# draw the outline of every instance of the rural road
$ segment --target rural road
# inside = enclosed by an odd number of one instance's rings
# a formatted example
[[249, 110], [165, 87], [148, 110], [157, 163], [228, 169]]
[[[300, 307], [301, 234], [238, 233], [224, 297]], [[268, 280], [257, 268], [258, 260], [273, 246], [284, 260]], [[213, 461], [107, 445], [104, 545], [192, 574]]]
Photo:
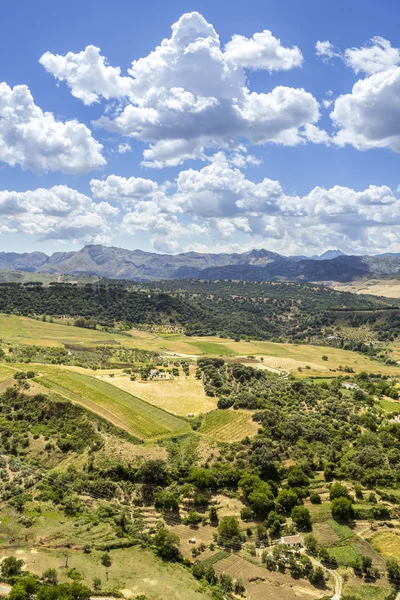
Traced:
[[[11, 590], [11, 586], [10, 586], [6, 584], [0, 583], [0, 596], [4, 596], [2, 597], [8, 596]], [[116, 600], [115, 597], [101, 596], [95, 596], [90, 598], [90, 600]]]
[[[331, 575], [334, 581], [335, 585], [335, 590], [331, 600], [341, 600], [342, 592], [343, 581], [341, 576], [335, 571], [327, 568], [323, 566], [320, 562], [315, 559], [310, 557], [313, 564], [317, 566], [321, 567]], [[400, 600], [400, 598], [396, 598], [396, 600]]]

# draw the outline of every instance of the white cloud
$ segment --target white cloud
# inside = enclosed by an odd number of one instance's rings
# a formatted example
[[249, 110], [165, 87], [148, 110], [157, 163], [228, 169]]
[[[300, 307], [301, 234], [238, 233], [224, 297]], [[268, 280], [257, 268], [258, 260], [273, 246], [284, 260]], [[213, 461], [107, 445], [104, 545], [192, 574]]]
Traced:
[[100, 48], [90, 45], [83, 51], [78, 53], [68, 52], [65, 56], [57, 55], [47, 52], [42, 55], [39, 61], [47, 71], [60, 81], [65, 81], [70, 89], [73, 96], [83, 101], [87, 106], [99, 101], [101, 97], [108, 99], [118, 97], [129, 96], [134, 81], [129, 77], [121, 77], [121, 68], [108, 66], [105, 58], [100, 55]]
[[64, 57], [46, 53], [41, 60], [42, 64], [59, 79], [67, 82], [73, 94], [88, 104], [100, 100], [114, 98], [122, 100], [116, 109], [109, 108], [101, 118], [96, 121], [96, 125], [149, 145], [144, 152], [143, 165], [152, 167], [175, 166], [188, 159], [206, 159], [205, 150], [218, 148], [234, 150], [243, 139], [252, 144], [272, 143], [294, 145], [308, 141], [303, 128], [319, 120], [319, 105], [312, 95], [304, 90], [281, 86], [268, 93], [255, 93], [249, 89], [245, 69], [263, 68], [268, 70], [287, 69], [301, 65], [302, 55], [297, 47], [285, 47], [267, 31], [255, 34], [251, 39], [235, 35], [222, 51], [217, 31], [197, 11], [183, 15], [172, 27], [172, 35], [146, 56], [134, 61], [126, 76], [122, 76], [119, 69], [107, 65], [98, 48], [90, 46], [78, 54], [69, 53]]
[[41, 188], [24, 192], [6, 191], [0, 191], [0, 213], [3, 226], [8, 227], [11, 231], [37, 235], [42, 239], [51, 239], [77, 241], [85, 243], [94, 242], [98, 243], [108, 241], [110, 230], [109, 220], [117, 216], [119, 210], [105, 202], [96, 204], [88, 197], [75, 190], [60, 184], [49, 189]]
[[392, 68], [358, 81], [354, 86], [351, 93], [340, 96], [336, 99], [331, 117], [338, 131], [333, 140], [337, 145], [351, 144], [358, 149], [365, 150], [372, 148], [390, 148], [396, 152], [400, 152], [400, 67], [392, 67]]
[[104, 180], [91, 179], [90, 183], [92, 194], [95, 199], [102, 199], [114, 201], [119, 201], [125, 204], [132, 204], [149, 196], [154, 194], [158, 188], [158, 184], [149, 179], [139, 178], [134, 177], [126, 178], [114, 175], [110, 175]]
[[326, 40], [327, 41], [317, 41], [315, 45], [316, 55], [322, 58], [323, 60], [328, 61], [336, 57], [341, 58], [342, 56], [338, 50], [330, 41]]
[[278, 181], [266, 178], [254, 181], [234, 166], [228, 156], [219, 151], [204, 168], [182, 170], [174, 181], [158, 184], [148, 179], [120, 177], [113, 175], [104, 180], [91, 180], [92, 195], [98, 202], [79, 192], [65, 186], [21, 192], [0, 191], [0, 231], [3, 235], [12, 232], [38, 235], [41, 239], [74, 240], [83, 243], [102, 243], [111, 241], [115, 235], [145, 233], [157, 251], [174, 253], [183, 250], [191, 250], [240, 251], [262, 247], [285, 254], [318, 252], [329, 247], [337, 247], [352, 253], [392, 251], [400, 250], [400, 199], [390, 187], [371, 185], [363, 191], [341, 186], [329, 188], [316, 187], [304, 196], [287, 195]]
[[303, 57], [299, 48], [295, 46], [291, 48], [282, 46], [280, 40], [274, 37], [269, 29], [262, 32], [256, 33], [250, 38], [240, 35], [234, 35], [231, 40], [225, 45], [224, 52], [225, 58], [240, 67], [252, 69], [264, 69], [271, 72], [281, 70], [289, 70], [295, 67], [300, 67], [303, 61]]
[[360, 48], [349, 48], [345, 50], [344, 57], [345, 64], [353, 69], [356, 74], [362, 72], [368, 75], [372, 75], [390, 68], [400, 63], [400, 49], [392, 47], [390, 41], [378, 36], [374, 36], [370, 41], [370, 45]]
[[84, 125], [75, 120], [63, 122], [55, 119], [54, 115], [49, 112], [44, 112], [35, 104], [30, 91], [27, 86], [21, 85], [10, 88], [4, 81], [0, 86], [0, 160], [12, 166], [19, 164], [24, 169], [31, 169], [35, 171], [52, 171], [56, 170], [68, 173], [82, 173], [105, 166], [106, 162], [101, 152], [103, 147], [93, 138], [89, 129]]
[[124, 144], [119, 144], [117, 149], [118, 153], [123, 154], [127, 152], [131, 151], [131, 147], [129, 143], [122, 143]]

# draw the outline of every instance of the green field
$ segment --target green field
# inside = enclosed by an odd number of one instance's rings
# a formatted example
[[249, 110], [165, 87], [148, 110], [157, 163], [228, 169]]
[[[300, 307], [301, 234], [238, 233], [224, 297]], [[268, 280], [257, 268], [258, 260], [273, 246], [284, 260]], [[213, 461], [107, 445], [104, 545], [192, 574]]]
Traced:
[[64, 368], [60, 368], [44, 365], [39, 365], [39, 376], [35, 379], [44, 386], [81, 405], [108, 420], [117, 426], [124, 429], [133, 435], [142, 439], [148, 439], [173, 433], [181, 433], [190, 431], [190, 426], [182, 420], [120, 389], [94, 377]]
[[225, 410], [218, 410], [218, 409], [205, 415], [201, 426], [199, 432], [205, 435], [216, 439], [220, 441], [239, 441], [247, 436], [251, 436], [257, 434], [258, 424], [251, 422], [251, 413], [243, 411]]
[[357, 564], [357, 560], [361, 558], [362, 554], [359, 548], [356, 544], [349, 544], [347, 545], [334, 547], [329, 549], [329, 553], [330, 557], [335, 558], [339, 565], [343, 565], [348, 566]]
[[197, 349], [203, 354], [215, 355], [224, 356], [233, 356], [237, 354], [234, 350], [223, 343], [203, 341], [189, 341], [188, 343], [193, 346]]
[[382, 409], [386, 412], [388, 413], [395, 412], [400, 412], [400, 402], [386, 398], [379, 400], [379, 404]]
[[385, 587], [381, 585], [371, 584], [361, 584], [357, 581], [356, 583], [345, 586], [343, 591], [344, 597], [350, 596], [356, 600], [387, 600], [390, 598], [391, 590], [389, 586]]

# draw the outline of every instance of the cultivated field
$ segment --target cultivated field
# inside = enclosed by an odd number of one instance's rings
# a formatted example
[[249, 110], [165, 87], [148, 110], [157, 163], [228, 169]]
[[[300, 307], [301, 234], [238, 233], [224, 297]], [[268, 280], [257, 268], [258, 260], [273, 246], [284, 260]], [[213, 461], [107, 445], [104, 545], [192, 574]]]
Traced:
[[124, 429], [133, 435], [142, 439], [149, 439], [154, 437], [183, 432], [191, 430], [189, 425], [176, 417], [155, 407], [140, 399], [103, 381], [71, 369], [41, 365], [36, 365], [36, 370], [40, 372], [37, 381], [46, 387], [79, 404], [113, 423], [117, 426]]
[[305, 580], [300, 579], [296, 580], [288, 578], [287, 575], [277, 572], [272, 572], [262, 567], [256, 566], [246, 560], [237, 554], [231, 554], [229, 557], [223, 558], [214, 564], [215, 571], [219, 574], [225, 573], [232, 576], [235, 579], [239, 577], [245, 582], [248, 594], [247, 596], [248, 600], [293, 600], [302, 598], [306, 598], [310, 600], [333, 594], [329, 588], [323, 590], [312, 586]]
[[381, 296], [391, 298], [400, 298], [400, 280], [396, 279], [385, 279], [381, 280], [377, 279], [372, 279], [370, 280], [362, 280], [349, 283], [332, 283], [331, 287], [336, 290], [339, 291], [349, 292], [359, 294], [368, 294], [376, 296]]
[[395, 558], [399, 559], [400, 555], [400, 532], [385, 531], [378, 534], [374, 536], [372, 540], [372, 544], [385, 559], [390, 558]]
[[[0, 343], [5, 349], [8, 344], [16, 343], [49, 346], [63, 346], [69, 344], [78, 347], [90, 347], [106, 345], [136, 348], [162, 353], [169, 356], [194, 357], [205, 355], [245, 358], [252, 356], [260, 360], [262, 356], [266, 367], [293, 371], [301, 376], [320, 375], [322, 372], [333, 376], [342, 374], [336, 369], [340, 366], [350, 366], [356, 373], [363, 371], [394, 375], [400, 375], [400, 367], [384, 365], [357, 353], [331, 347], [307, 345], [281, 344], [272, 342], [246, 341], [234, 342], [233, 340], [215, 337], [189, 337], [179, 334], [157, 334], [135, 330], [130, 330], [130, 335], [110, 334], [102, 331], [79, 328], [58, 323], [43, 322], [28, 318], [0, 314]], [[400, 361], [400, 345], [393, 345], [392, 358]], [[327, 356], [328, 360], [324, 361], [321, 356]]]
[[202, 382], [194, 378], [193, 371], [189, 377], [180, 377], [168, 380], [131, 381], [129, 375], [116, 375], [112, 378], [103, 375], [99, 377], [113, 385], [173, 414], [180, 416], [185, 416], [189, 413], [197, 414], [208, 412], [216, 408], [216, 399], [206, 396]]
[[232, 442], [241, 440], [247, 436], [251, 436], [256, 435], [259, 425], [251, 421], [251, 413], [245, 411], [235, 410], [218, 410], [218, 409], [205, 415], [201, 426], [199, 432], [220, 441]]

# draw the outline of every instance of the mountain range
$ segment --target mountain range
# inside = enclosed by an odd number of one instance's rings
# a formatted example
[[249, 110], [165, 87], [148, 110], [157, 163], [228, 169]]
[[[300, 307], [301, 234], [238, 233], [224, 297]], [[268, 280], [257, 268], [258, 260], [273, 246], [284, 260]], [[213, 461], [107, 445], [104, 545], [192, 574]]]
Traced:
[[374, 256], [362, 256], [346, 255], [339, 250], [329, 250], [319, 256], [286, 256], [262, 249], [249, 251], [244, 253], [200, 253], [192, 252], [170, 255], [98, 245], [88, 245], [80, 250], [69, 252], [57, 252], [49, 256], [40, 252], [24, 253], [0, 252], [0, 269], [25, 271], [58, 275], [94, 275], [105, 278], [141, 281], [188, 278], [219, 280], [220, 279], [293, 281], [316, 282], [330, 281], [346, 282], [361, 278], [395, 276], [400, 275], [400, 254], [390, 253]]

